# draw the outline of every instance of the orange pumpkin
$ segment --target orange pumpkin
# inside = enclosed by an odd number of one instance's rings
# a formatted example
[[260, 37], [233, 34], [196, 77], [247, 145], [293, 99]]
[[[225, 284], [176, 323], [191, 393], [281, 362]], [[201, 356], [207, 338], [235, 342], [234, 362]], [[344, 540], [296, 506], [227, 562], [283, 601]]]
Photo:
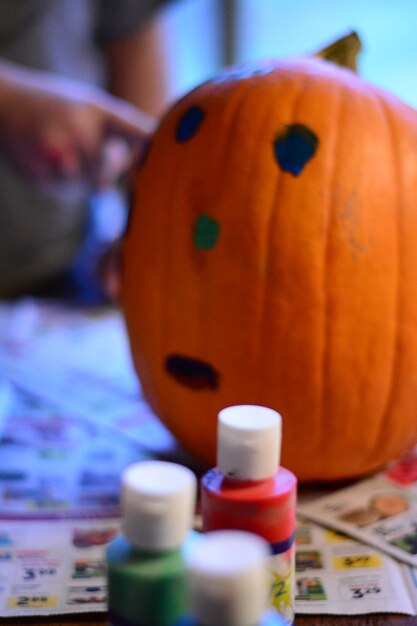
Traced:
[[280, 61], [251, 71], [232, 71], [195, 89], [172, 108], [161, 123], [136, 182], [129, 225], [123, 248], [124, 265], [122, 298], [134, 363], [151, 406], [187, 449], [209, 464], [215, 463], [217, 412], [231, 404], [263, 404], [283, 413], [283, 463], [303, 481], [349, 478], [373, 471], [417, 442], [417, 112], [349, 72], [316, 58]]

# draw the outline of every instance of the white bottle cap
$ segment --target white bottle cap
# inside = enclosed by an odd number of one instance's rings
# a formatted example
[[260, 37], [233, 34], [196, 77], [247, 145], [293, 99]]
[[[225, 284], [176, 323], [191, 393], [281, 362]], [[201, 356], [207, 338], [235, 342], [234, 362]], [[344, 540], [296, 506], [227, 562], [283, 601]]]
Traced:
[[277, 471], [280, 463], [281, 441], [281, 415], [276, 411], [266, 407], [255, 405], [236, 405], [220, 410], [218, 417], [217, 455], [217, 466], [222, 473], [231, 478], [251, 480], [262, 480], [273, 476]]
[[243, 531], [221, 530], [206, 532], [186, 557], [187, 569], [189, 581], [190, 609], [197, 622], [207, 626], [246, 626], [259, 623], [262, 613], [266, 610], [269, 585], [268, 557], [270, 553], [268, 543], [259, 536]]
[[162, 551], [178, 548], [183, 542], [193, 523], [197, 485], [197, 480], [192, 471], [182, 465], [161, 461], [154, 460], [139, 462], [131, 465], [124, 472], [122, 476], [122, 518], [121, 529], [123, 534], [135, 547], [146, 550]]

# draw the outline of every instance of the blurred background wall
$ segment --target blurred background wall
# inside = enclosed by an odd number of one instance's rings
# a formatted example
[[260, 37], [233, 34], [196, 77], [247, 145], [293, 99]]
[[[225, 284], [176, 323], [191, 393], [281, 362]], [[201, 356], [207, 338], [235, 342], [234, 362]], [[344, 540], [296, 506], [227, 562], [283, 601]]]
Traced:
[[225, 65], [265, 58], [290, 56], [315, 51], [353, 30], [357, 31], [364, 45], [358, 65], [361, 75], [371, 82], [392, 92], [417, 108], [417, 0], [176, 0], [162, 12], [161, 23], [170, 63], [170, 87], [172, 98], [178, 97], [199, 83], [215, 74]]

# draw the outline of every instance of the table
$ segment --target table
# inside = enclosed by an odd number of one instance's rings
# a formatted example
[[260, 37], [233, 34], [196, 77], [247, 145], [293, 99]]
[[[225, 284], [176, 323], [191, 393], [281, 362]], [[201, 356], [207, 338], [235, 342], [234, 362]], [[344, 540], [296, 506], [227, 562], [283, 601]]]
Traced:
[[[345, 616], [301, 616], [296, 618], [295, 626], [413, 626], [417, 625], [417, 617], [413, 617], [383, 614], [379, 615], [358, 616], [351, 617]], [[86, 616], [65, 616], [41, 619], [37, 618], [26, 618], [0, 619], [0, 626], [42, 626], [107, 626], [106, 617], [102, 615], [90, 615]]]

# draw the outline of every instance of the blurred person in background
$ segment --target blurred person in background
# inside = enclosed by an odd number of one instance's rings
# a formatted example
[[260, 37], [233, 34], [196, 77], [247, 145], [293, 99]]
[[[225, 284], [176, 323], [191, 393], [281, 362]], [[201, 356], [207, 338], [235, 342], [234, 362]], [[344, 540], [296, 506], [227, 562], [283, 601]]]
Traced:
[[162, 0], [6, 0], [0, 1], [0, 297], [14, 297], [29, 293], [48, 292], [49, 286], [64, 284], [74, 271], [86, 238], [91, 235], [90, 200], [95, 191], [115, 185], [140, 158], [152, 130], [167, 101], [163, 48], [158, 31], [157, 14]]

